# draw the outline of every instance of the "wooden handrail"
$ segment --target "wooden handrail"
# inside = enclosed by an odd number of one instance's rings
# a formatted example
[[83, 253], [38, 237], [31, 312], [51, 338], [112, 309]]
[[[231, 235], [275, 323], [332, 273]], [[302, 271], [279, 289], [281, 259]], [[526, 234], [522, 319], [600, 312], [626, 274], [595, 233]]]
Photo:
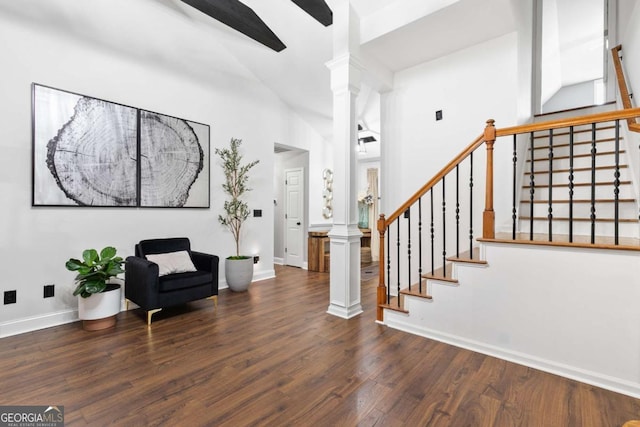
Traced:
[[401, 215], [421, 197], [425, 194], [443, 178], [446, 175], [450, 172], [471, 153], [484, 143], [484, 133], [479, 136], [459, 154], [452, 160], [402, 205], [385, 220], [384, 227], [385, 228]]
[[483, 213], [483, 239], [493, 239], [495, 235], [495, 220], [493, 208], [493, 147], [497, 137], [523, 134], [554, 129], [627, 119], [640, 117], [640, 108], [629, 108], [622, 110], [554, 120], [499, 129], [494, 128], [494, 120], [488, 119], [484, 132], [479, 136], [395, 211], [387, 219], [383, 213], [377, 221], [377, 228], [380, 237], [379, 242], [380, 261], [379, 266], [379, 281], [377, 291], [377, 321], [383, 321], [383, 307], [388, 296], [388, 290], [385, 283], [385, 272], [384, 268], [386, 231], [388, 227], [424, 195], [430, 190], [480, 146], [486, 143], [487, 151], [486, 185], [485, 192], [485, 209]]
[[[611, 49], [612, 58], [621, 99], [623, 108], [628, 109], [632, 109], [631, 97], [626, 82], [621, 60], [619, 53], [622, 48], [621, 44]], [[640, 132], [640, 125], [635, 118], [628, 118], [627, 123], [629, 130], [636, 132]]]
[[610, 121], [621, 120], [625, 120], [629, 118], [633, 118], [640, 117], [640, 108], [633, 108], [621, 110], [594, 114], [548, 121], [497, 129], [496, 134], [497, 137], [508, 136], [516, 134], [521, 134], [560, 128], [565, 128], [571, 126], [577, 126]]
[[612, 58], [617, 80], [622, 102], [623, 108], [628, 109], [632, 108], [631, 99], [628, 89], [626, 85], [626, 81], [623, 70], [621, 60], [619, 54], [623, 46], [619, 45], [611, 49]]

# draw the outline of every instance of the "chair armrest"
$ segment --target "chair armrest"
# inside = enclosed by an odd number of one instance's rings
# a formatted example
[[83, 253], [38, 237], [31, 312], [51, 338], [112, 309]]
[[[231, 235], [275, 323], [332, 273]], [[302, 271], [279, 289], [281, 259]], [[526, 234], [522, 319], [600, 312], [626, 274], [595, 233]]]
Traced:
[[140, 257], [130, 256], [126, 258], [125, 271], [125, 297], [146, 309], [153, 305], [159, 290], [159, 268], [157, 264]]
[[212, 273], [212, 293], [216, 295], [218, 294], [219, 278], [219, 257], [215, 255], [207, 254], [195, 251], [191, 251], [191, 255], [196, 269], [203, 271], [208, 271]]
[[219, 258], [218, 256], [195, 251], [191, 251], [191, 255], [193, 263], [197, 270], [206, 271], [214, 273], [217, 273], [218, 269], [219, 262]]

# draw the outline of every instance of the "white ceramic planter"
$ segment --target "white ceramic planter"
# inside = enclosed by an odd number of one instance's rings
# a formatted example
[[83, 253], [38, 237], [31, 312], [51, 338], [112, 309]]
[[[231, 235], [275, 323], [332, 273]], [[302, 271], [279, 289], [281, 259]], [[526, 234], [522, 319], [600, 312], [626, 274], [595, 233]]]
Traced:
[[121, 286], [118, 284], [108, 284], [108, 290], [101, 293], [93, 294], [87, 298], [78, 297], [78, 304], [79, 318], [83, 320], [83, 327], [88, 330], [93, 330], [104, 329], [115, 325], [116, 315], [120, 312], [121, 304]]
[[227, 259], [225, 261], [225, 276], [226, 282], [230, 289], [235, 292], [240, 292], [247, 291], [252, 280], [253, 276], [253, 257], [248, 257], [250, 258], [237, 260]]

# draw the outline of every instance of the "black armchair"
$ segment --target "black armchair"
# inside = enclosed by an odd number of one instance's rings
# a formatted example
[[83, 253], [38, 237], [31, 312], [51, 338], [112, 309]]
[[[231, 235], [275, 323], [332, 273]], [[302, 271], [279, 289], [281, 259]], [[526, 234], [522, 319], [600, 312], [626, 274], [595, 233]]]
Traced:
[[[169, 238], [144, 240], [135, 245], [135, 256], [127, 257], [125, 271], [125, 295], [127, 302], [131, 301], [140, 306], [147, 314], [147, 325], [150, 326], [152, 315], [166, 307], [177, 305], [204, 298], [212, 299], [217, 308], [219, 256], [191, 251], [189, 238]], [[158, 263], [148, 260], [148, 255], [152, 258], [160, 254], [170, 254], [169, 258], [179, 251], [186, 251], [192, 263], [192, 267], [174, 272], [169, 268], [169, 274], [160, 276], [160, 267]], [[187, 257], [182, 252], [182, 261]], [[166, 266], [162, 264], [162, 270], [167, 270]], [[187, 258], [186, 262], [191, 265]]]

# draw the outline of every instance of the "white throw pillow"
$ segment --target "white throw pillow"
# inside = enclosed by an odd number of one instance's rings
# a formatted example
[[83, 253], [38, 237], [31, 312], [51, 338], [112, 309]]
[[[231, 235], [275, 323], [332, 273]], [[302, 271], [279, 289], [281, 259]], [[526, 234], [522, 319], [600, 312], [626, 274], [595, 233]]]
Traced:
[[187, 251], [177, 251], [179, 252], [174, 252], [158, 254], [151, 254], [146, 256], [147, 260], [156, 263], [159, 267], [159, 276], [162, 276], [174, 273], [190, 272], [197, 271]]

